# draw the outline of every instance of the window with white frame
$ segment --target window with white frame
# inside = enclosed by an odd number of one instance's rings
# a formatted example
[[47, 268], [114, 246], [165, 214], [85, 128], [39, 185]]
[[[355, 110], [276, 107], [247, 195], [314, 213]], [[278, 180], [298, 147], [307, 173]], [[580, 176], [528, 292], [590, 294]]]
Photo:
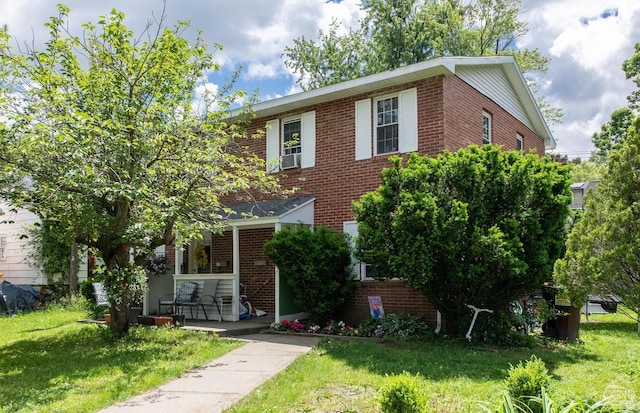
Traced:
[[266, 150], [267, 170], [270, 172], [277, 172], [282, 169], [293, 167], [309, 168], [315, 166], [316, 136], [315, 115], [315, 111], [310, 111], [297, 116], [284, 119], [275, 119], [271, 120], [266, 123]]
[[524, 150], [523, 149], [523, 137], [521, 134], [517, 133], [516, 136], [516, 149], [520, 151]]
[[3, 235], [0, 235], [0, 261], [6, 261], [7, 259], [7, 237]]
[[287, 120], [283, 122], [282, 146], [282, 155], [286, 155], [301, 154], [302, 150], [301, 140], [302, 138], [301, 124], [301, 120], [299, 119]]
[[376, 127], [375, 131], [376, 137], [376, 154], [384, 154], [398, 152], [399, 148], [399, 125], [398, 116], [399, 112], [398, 101], [398, 96], [376, 99]]
[[492, 119], [491, 114], [485, 111], [483, 111], [483, 126], [482, 130], [483, 144], [490, 144], [492, 141], [492, 132], [491, 134], [492, 126]]
[[418, 150], [418, 127], [417, 88], [400, 91], [394, 94], [369, 98], [355, 102], [355, 160], [369, 159], [374, 155], [383, 155], [393, 153], [403, 153], [414, 152]]

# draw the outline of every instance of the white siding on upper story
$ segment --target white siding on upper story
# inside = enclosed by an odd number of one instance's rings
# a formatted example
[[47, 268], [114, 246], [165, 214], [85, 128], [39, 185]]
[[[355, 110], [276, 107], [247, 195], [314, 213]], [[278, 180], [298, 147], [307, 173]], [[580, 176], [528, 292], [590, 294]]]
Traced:
[[511, 85], [504, 72], [499, 66], [479, 66], [475, 67], [469, 66], [464, 67], [459, 67], [456, 73], [457, 76], [486, 96], [491, 99], [513, 116], [528, 127], [534, 131], [534, 128], [514, 90]]
[[[43, 285], [47, 284], [46, 276], [42, 273], [41, 269], [32, 267], [27, 263], [26, 259], [31, 248], [27, 239], [21, 239], [29, 227], [39, 221], [36, 215], [26, 210], [20, 209], [16, 212], [11, 212], [8, 205], [0, 202], [0, 208], [6, 213], [0, 216], [0, 237], [6, 237], [7, 241], [6, 260], [0, 260], [0, 270], [4, 275], [0, 280], [0, 282], [6, 281], [19, 285]], [[87, 260], [85, 255], [80, 257], [80, 270], [78, 276], [80, 282], [87, 278]]]
[[7, 204], [0, 203], [0, 208], [4, 211], [4, 215], [0, 216], [0, 237], [6, 237], [6, 259], [0, 260], [0, 272], [5, 273], [0, 281], [6, 281], [16, 284], [45, 284], [46, 281], [38, 268], [31, 268], [25, 261], [29, 251], [26, 239], [19, 239], [25, 234], [28, 227], [38, 220], [35, 214], [25, 210], [11, 211]]

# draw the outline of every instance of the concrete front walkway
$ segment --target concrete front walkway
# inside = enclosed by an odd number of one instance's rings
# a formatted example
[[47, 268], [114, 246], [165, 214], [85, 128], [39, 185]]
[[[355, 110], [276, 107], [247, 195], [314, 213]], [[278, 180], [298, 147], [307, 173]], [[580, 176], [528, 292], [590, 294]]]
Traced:
[[247, 341], [244, 346], [232, 351], [209, 363], [157, 388], [100, 411], [104, 413], [152, 412], [157, 413], [213, 413], [220, 412], [231, 406], [264, 382], [285, 368], [300, 355], [307, 352], [318, 343], [319, 338], [290, 335], [264, 334], [252, 334], [236, 338]]

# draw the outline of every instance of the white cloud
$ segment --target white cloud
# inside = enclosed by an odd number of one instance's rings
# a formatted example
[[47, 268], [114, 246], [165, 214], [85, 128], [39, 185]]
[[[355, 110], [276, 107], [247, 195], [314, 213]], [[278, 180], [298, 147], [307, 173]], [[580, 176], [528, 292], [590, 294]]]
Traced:
[[[553, 127], [559, 150], [569, 153], [583, 153], [591, 147], [590, 137], [609, 116], [612, 111], [626, 104], [626, 97], [635, 87], [625, 79], [621, 67], [622, 62], [633, 54], [633, 46], [640, 38], [640, 0], [523, 0], [522, 17], [529, 25], [530, 34], [519, 41], [519, 47], [536, 48], [552, 58], [548, 73], [542, 80], [543, 92], [551, 103], [564, 109], [566, 115], [563, 124]], [[178, 20], [190, 20], [193, 26], [185, 34], [194, 40], [197, 29], [201, 29], [208, 44], [221, 43], [225, 49], [214, 54], [215, 61], [223, 65], [227, 76], [241, 64], [244, 68], [241, 76], [242, 88], [250, 89], [259, 88], [264, 99], [300, 92], [291, 73], [284, 65], [283, 54], [285, 47], [293, 44], [293, 39], [301, 37], [316, 39], [319, 28], [326, 31], [334, 17], [346, 27], [355, 28], [363, 14], [360, 0], [343, 0], [339, 2], [322, 0], [268, 0], [217, 1], [203, 0], [176, 1], [168, 0], [167, 5], [167, 23], [171, 25]], [[35, 47], [40, 47], [49, 36], [43, 25], [51, 15], [57, 15], [56, 2], [48, 0], [32, 0], [28, 1], [0, 0], [0, 25], [7, 23], [11, 33], [22, 42], [30, 43], [35, 36]], [[123, 11], [127, 17], [124, 23], [138, 34], [153, 13], [158, 16], [163, 6], [162, 0], [105, 0], [101, 1], [65, 0], [71, 9], [71, 21], [76, 34], [80, 34], [80, 24], [89, 21], [97, 22], [99, 15], [108, 13], [112, 7]], [[211, 85], [200, 85], [203, 91], [225, 81], [215, 79]], [[617, 10], [617, 16], [612, 14], [602, 17], [605, 10]]]

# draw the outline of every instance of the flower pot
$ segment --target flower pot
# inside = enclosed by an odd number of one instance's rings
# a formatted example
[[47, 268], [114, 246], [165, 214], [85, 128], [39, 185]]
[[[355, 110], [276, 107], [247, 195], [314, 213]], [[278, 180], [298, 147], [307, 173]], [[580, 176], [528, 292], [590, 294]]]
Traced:
[[171, 317], [154, 317], [154, 321], [156, 326], [162, 326], [169, 325], [173, 325], [173, 321]]
[[138, 316], [137, 319], [137, 323], [141, 325], [155, 325], [155, 317], [149, 316]]
[[111, 320], [111, 315], [109, 314], [104, 314], [104, 319], [106, 324], [110, 324]]

